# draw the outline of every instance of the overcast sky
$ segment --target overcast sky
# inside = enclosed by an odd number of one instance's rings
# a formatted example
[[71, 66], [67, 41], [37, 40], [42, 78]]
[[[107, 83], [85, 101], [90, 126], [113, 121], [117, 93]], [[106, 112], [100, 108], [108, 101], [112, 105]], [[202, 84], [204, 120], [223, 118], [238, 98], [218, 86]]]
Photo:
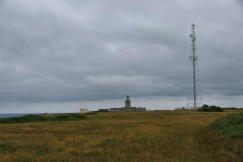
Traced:
[[162, 109], [186, 106], [189, 99], [192, 95], [192, 70], [190, 66], [191, 44], [189, 36], [192, 22], [196, 24], [197, 40], [197, 53], [199, 57], [199, 73], [200, 91], [203, 103], [225, 106], [236, 106], [243, 107], [243, 77], [242, 73], [243, 65], [243, 2], [239, 0], [224, 1], [220, 0], [171, 0], [167, 1], [155, 0], [150, 1], [144, 0], [96, 0], [0, 0], [0, 113], [19, 112], [72, 112], [79, 111], [80, 106], [92, 109], [122, 106], [125, 95], [132, 96], [133, 106], [145, 106], [150, 109]]

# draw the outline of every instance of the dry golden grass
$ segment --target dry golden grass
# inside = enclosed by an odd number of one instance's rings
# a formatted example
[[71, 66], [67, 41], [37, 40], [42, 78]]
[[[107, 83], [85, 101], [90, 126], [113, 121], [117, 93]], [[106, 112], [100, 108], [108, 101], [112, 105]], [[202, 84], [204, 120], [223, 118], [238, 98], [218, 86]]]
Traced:
[[0, 124], [0, 161], [14, 161], [19, 162], [38, 161], [49, 161], [98, 162], [158, 162], [169, 161], [173, 162], [182, 161], [194, 161], [203, 162], [208, 161], [216, 162], [233, 161], [231, 162], [243, 161], [243, 139], [231, 139], [222, 136], [218, 136], [212, 132], [210, 132], [205, 128], [213, 121], [232, 112], [232, 111], [217, 113], [207, 113], [188, 111], [153, 111], [149, 112], [106, 113], [100, 113], [97, 115], [89, 116], [88, 120], [61, 122], [28, 123], [22, 124]]

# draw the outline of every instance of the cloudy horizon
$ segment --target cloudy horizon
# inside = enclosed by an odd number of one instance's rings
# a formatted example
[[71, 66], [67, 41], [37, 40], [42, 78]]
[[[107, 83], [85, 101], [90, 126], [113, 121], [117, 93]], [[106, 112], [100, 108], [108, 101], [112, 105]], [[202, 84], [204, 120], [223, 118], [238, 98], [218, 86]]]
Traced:
[[218, 0], [210, 1], [178, 0], [168, 1], [155, 0], [150, 2], [143, 0], [126, 1], [128, 0], [118, 1], [106, 0], [96, 1], [60, 0], [44, 1], [23, 0], [19, 1], [11, 0], [0, 0], [0, 113], [39, 112], [78, 112], [80, 107], [86, 107], [93, 110], [100, 108], [106, 108], [122, 106], [125, 95], [130, 95], [135, 106], [145, 106], [149, 109], [168, 109], [187, 106], [188, 100], [192, 95], [192, 72], [190, 64], [191, 46], [189, 35], [191, 31], [191, 24], [196, 24], [197, 44], [197, 52], [199, 59], [199, 73], [200, 93], [202, 97], [202, 103], [230, 107], [243, 107], [241, 100], [243, 96], [242, 75], [243, 48], [242, 44], [243, 36], [243, 4], [242, 0], [223, 1]]

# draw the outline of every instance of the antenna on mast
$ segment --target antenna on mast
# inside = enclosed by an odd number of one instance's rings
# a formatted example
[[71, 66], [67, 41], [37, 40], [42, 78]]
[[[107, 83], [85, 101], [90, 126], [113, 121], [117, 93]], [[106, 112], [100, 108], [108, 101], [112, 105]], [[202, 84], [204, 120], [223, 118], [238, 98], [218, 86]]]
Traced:
[[197, 109], [197, 99], [198, 99], [197, 95], [198, 91], [197, 86], [197, 62], [198, 58], [196, 54], [196, 39], [195, 28], [195, 24], [192, 24], [192, 28], [191, 31], [192, 29], [190, 36], [192, 43], [192, 56], [190, 56], [191, 60], [192, 60], [193, 68], [193, 108], [196, 109]]

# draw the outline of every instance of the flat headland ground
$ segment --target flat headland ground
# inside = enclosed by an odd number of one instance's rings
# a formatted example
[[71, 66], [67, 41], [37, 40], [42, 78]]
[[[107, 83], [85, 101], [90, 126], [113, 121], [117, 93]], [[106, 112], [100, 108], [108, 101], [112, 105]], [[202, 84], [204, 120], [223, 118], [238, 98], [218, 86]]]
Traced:
[[96, 162], [156, 162], [170, 161], [174, 162], [181, 161], [196, 161], [201, 162], [209, 161], [216, 162], [233, 161], [235, 162], [243, 160], [243, 141], [241, 138], [233, 139], [225, 136], [219, 135], [207, 128], [212, 122], [222, 117], [232, 113], [238, 113], [243, 111], [210, 112], [180, 111], [150, 111], [146, 112], [119, 112], [99, 113], [95, 115], [90, 115], [85, 119], [77, 121], [54, 121], [14, 124], [0, 124], [0, 161], [14, 161], [18, 162], [39, 161], [51, 161]]

